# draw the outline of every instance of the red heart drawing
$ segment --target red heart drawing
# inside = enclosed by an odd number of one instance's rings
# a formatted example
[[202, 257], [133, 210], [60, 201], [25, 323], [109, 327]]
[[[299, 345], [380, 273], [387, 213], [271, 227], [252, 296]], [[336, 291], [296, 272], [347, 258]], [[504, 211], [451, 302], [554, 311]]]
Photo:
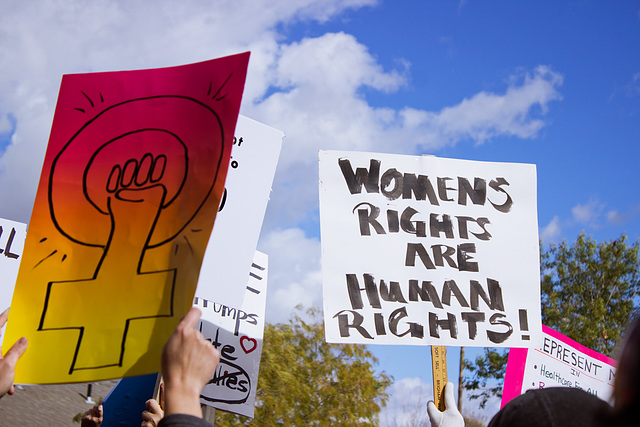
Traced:
[[[246, 354], [250, 353], [256, 349], [257, 347], [257, 340], [246, 336], [242, 336], [240, 339], [240, 344], [243, 350]], [[251, 343], [250, 346], [246, 346], [244, 342], [248, 342]]]

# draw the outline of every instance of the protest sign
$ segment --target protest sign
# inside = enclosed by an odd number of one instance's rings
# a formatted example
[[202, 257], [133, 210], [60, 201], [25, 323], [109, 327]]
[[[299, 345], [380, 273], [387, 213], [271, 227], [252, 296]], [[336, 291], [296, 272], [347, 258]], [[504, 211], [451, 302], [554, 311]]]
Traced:
[[250, 417], [254, 416], [254, 406], [261, 354], [264, 329], [264, 320], [267, 285], [267, 255], [256, 251], [248, 283], [245, 289], [246, 294], [241, 308], [234, 308], [221, 304], [197, 298], [195, 304], [202, 312], [201, 322], [197, 326], [202, 333], [220, 351], [220, 362], [212, 378], [202, 391], [201, 403], [216, 408]]
[[280, 131], [245, 117], [239, 115], [231, 156], [230, 166], [225, 183], [225, 189], [212, 233], [205, 254], [196, 292], [196, 296], [232, 307], [241, 307], [245, 289], [246, 281], [256, 248], [270, 193], [284, 133]]
[[506, 405], [510, 400], [531, 389], [538, 389], [550, 387], [572, 387], [582, 389], [606, 401], [611, 397], [613, 390], [613, 384], [615, 377], [616, 361], [582, 345], [548, 327], [543, 325], [541, 338], [536, 347], [527, 349], [523, 348], [514, 348], [510, 350], [505, 376], [501, 406]]
[[344, 343], [516, 347], [531, 345], [539, 337], [541, 325], [535, 165], [480, 162], [431, 157], [332, 151], [320, 151], [320, 211], [325, 324], [327, 341]]
[[199, 63], [162, 69], [67, 75], [63, 77], [50, 136], [13, 299], [6, 339], [14, 341], [25, 335], [30, 345], [16, 371], [16, 383], [46, 383], [90, 381], [159, 372], [160, 350], [178, 322], [192, 304], [202, 259], [223, 191], [250, 53], [246, 53]]
[[146, 408], [146, 401], [154, 397], [154, 390], [158, 378], [158, 374], [146, 374], [148, 375], [124, 378], [118, 381], [116, 385], [110, 390], [103, 400], [103, 422], [99, 425], [103, 427], [137, 426], [143, 424], [142, 413]]
[[0, 313], [10, 306], [16, 280], [26, 237], [26, 224], [5, 219], [0, 218]]

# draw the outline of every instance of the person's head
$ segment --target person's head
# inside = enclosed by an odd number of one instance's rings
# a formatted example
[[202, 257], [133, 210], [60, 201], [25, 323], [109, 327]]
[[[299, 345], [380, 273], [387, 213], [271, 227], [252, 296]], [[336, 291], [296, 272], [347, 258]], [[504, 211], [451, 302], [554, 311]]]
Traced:
[[579, 426], [584, 427], [607, 425], [606, 420], [611, 407], [607, 403], [581, 389], [575, 388], [555, 387], [543, 389], [530, 390], [512, 400], [499, 411], [490, 422], [488, 427], [501, 427], [505, 426], [516, 427], [538, 426], [561, 427]]
[[636, 316], [636, 318], [631, 322], [624, 335], [622, 347], [618, 358], [613, 392], [614, 406], [617, 412], [640, 408], [640, 316]]

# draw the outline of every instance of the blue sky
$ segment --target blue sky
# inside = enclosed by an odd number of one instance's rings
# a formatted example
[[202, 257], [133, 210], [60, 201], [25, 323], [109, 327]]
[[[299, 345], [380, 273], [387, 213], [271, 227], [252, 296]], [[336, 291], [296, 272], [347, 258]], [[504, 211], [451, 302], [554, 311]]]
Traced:
[[[636, 164], [640, 156], [640, 3], [632, 1], [605, 2], [587, 1], [557, 2], [548, 1], [496, 2], [424, 0], [283, 0], [270, 2], [232, 1], [105, 1], [88, 3], [77, 0], [28, 2], [9, 0], [0, 4], [0, 217], [28, 223], [62, 73], [161, 67], [193, 62], [248, 50], [252, 55], [241, 113], [287, 133], [258, 249], [270, 255], [270, 292], [267, 302], [267, 321], [285, 321], [294, 305], [321, 306], [321, 284], [317, 178], [317, 149], [333, 149], [428, 155], [463, 159], [531, 163], [537, 165], [539, 231], [544, 242], [573, 241], [582, 230], [601, 241], [627, 234], [632, 242], [640, 238], [640, 202]], [[427, 348], [375, 346], [374, 351], [382, 363], [380, 367], [395, 376], [394, 398], [383, 418], [403, 426], [401, 401], [407, 402], [407, 396], [430, 395], [430, 363]], [[450, 348], [450, 376], [457, 378], [456, 349]]]

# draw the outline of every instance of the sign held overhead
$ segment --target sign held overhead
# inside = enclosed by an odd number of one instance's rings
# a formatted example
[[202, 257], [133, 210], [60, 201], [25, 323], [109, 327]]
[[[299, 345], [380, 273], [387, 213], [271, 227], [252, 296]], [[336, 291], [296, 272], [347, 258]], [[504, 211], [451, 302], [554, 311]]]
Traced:
[[320, 205], [324, 306], [327, 342], [424, 345], [527, 347], [541, 334], [539, 267], [539, 249], [536, 207], [536, 174], [535, 165], [467, 161], [432, 157], [332, 151], [321, 151], [319, 156], [320, 176]]

